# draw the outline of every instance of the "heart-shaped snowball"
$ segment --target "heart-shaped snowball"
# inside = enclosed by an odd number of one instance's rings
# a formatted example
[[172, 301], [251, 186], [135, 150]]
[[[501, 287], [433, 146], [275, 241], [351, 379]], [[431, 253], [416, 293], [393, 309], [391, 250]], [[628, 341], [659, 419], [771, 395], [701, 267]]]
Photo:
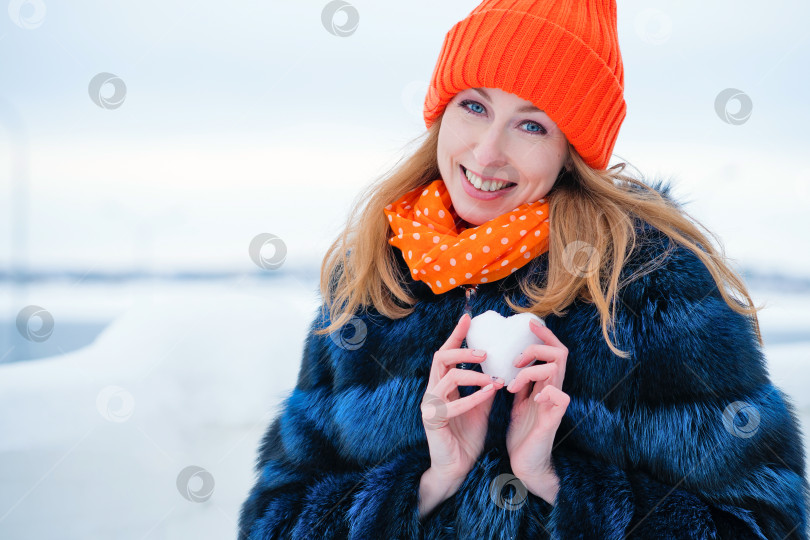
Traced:
[[486, 351], [486, 358], [480, 363], [483, 373], [503, 378], [506, 385], [522, 370], [534, 364], [536, 359], [523, 368], [516, 368], [513, 363], [526, 347], [533, 344], [544, 344], [543, 340], [537, 337], [529, 327], [529, 321], [533, 319], [541, 325], [546, 326], [543, 319], [531, 313], [520, 313], [508, 317], [504, 317], [495, 311], [490, 310], [472, 318], [466, 337], [467, 347]]

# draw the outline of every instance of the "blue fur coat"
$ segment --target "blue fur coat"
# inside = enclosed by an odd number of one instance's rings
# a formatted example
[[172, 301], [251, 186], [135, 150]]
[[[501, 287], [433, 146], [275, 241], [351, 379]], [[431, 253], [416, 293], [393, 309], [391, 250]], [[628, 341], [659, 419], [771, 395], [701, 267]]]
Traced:
[[[595, 306], [578, 300], [560, 317], [549, 315], [545, 323], [570, 351], [562, 389], [571, 399], [556, 436], [551, 460], [561, 484], [554, 506], [527, 491], [512, 475], [505, 440], [514, 395], [499, 389], [493, 403], [484, 450], [458, 491], [421, 520], [418, 515], [419, 478], [431, 463], [420, 411], [433, 356], [456, 326], [466, 302], [463, 287], [436, 296], [423, 282], [413, 280], [399, 250], [394, 248], [411, 292], [420, 299], [411, 315], [394, 321], [371, 309], [357, 313], [345, 333], [315, 336], [311, 330], [328, 325], [328, 312], [320, 309], [304, 345], [298, 381], [262, 440], [256, 465], [257, 481], [241, 508], [239, 538], [473, 539], [558, 538], [806, 539], [808, 496], [804, 452], [793, 403], [769, 380], [765, 357], [749, 320], [728, 308], [707, 269], [691, 251], [674, 244], [663, 266], [622, 288], [617, 309], [615, 346], [632, 354], [627, 360], [614, 355], [603, 339]], [[471, 303], [473, 316], [492, 309], [506, 316], [513, 314], [503, 298], [507, 294], [520, 305], [527, 305], [517, 283], [523, 278], [543, 281], [548, 262], [547, 252], [500, 281], [481, 284]], [[668, 238], [646, 224], [638, 228], [642, 245], [623, 268], [622, 280], [668, 248]], [[653, 186], [670, 200], [669, 185]], [[459, 387], [462, 398], [479, 387]], [[463, 368], [481, 370], [478, 364], [461, 364]]]

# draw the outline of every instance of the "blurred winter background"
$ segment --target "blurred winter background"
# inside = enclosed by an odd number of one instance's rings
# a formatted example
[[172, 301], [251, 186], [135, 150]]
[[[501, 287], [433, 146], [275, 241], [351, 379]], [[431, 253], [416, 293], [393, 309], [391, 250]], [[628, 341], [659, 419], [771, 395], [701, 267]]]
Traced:
[[[234, 538], [239, 507], [251, 488], [258, 441], [296, 379], [306, 330], [316, 311], [318, 264], [360, 190], [394, 164], [424, 130], [420, 109], [445, 33], [479, 3], [473, 0], [390, 2], [351, 1], [119, 2], [12, 0], [0, 20], [0, 497], [0, 538], [165, 539]], [[758, 304], [770, 374], [801, 414], [805, 446], [810, 416], [810, 212], [808, 75], [810, 3], [791, 1], [763, 10], [760, 2], [693, 2], [622, 0], [618, 9], [628, 108], [612, 162], [626, 161], [649, 176], [670, 176], [688, 211], [717, 233], [736, 268], [743, 273]]]

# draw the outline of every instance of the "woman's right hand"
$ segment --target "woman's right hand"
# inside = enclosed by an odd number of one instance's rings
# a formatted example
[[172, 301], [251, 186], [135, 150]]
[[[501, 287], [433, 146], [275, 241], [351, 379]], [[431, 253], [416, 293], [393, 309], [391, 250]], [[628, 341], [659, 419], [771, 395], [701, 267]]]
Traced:
[[[494, 380], [488, 375], [476, 371], [459, 369], [455, 365], [461, 363], [480, 362], [486, 358], [485, 351], [476, 351], [465, 348], [460, 348], [469, 328], [471, 320], [469, 314], [464, 314], [446, 342], [434, 355], [427, 387], [421, 405], [423, 423], [426, 433], [434, 476], [441, 479], [451, 487], [457, 489], [467, 475], [482, 452], [488, 427], [488, 420], [495, 394], [506, 382], [499, 378]], [[468, 396], [459, 399], [458, 385], [483, 387]]]

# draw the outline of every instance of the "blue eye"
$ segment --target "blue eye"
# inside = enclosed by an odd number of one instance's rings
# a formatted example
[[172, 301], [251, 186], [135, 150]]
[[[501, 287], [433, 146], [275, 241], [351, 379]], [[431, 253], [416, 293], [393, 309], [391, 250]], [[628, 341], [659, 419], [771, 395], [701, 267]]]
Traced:
[[[467, 99], [461, 101], [458, 105], [468, 114], [478, 115], [483, 113], [486, 109], [479, 103], [473, 100]], [[528, 124], [538, 127], [534, 130], [527, 130], [528, 133], [538, 135], [543, 135], [547, 133], [544, 127], [540, 124], [530, 120], [524, 121], [524, 124]], [[480, 112], [472, 110], [469, 106], [480, 107]]]
[[[466, 108], [466, 105], [470, 105], [479, 107], [482, 111], [472, 111], [474, 112], [478, 112], [478, 114], [483, 114], [484, 110], [483, 106], [479, 103], [473, 101], [467, 100], [465, 100], [461, 102], [461, 106]], [[468, 108], [466, 109], [469, 111], [472, 109]]]
[[542, 132], [542, 128], [543, 129], [541, 125], [535, 122], [527, 122], [527, 123], [538, 127], [538, 130], [536, 131], [531, 131], [537, 133], [538, 133]]

